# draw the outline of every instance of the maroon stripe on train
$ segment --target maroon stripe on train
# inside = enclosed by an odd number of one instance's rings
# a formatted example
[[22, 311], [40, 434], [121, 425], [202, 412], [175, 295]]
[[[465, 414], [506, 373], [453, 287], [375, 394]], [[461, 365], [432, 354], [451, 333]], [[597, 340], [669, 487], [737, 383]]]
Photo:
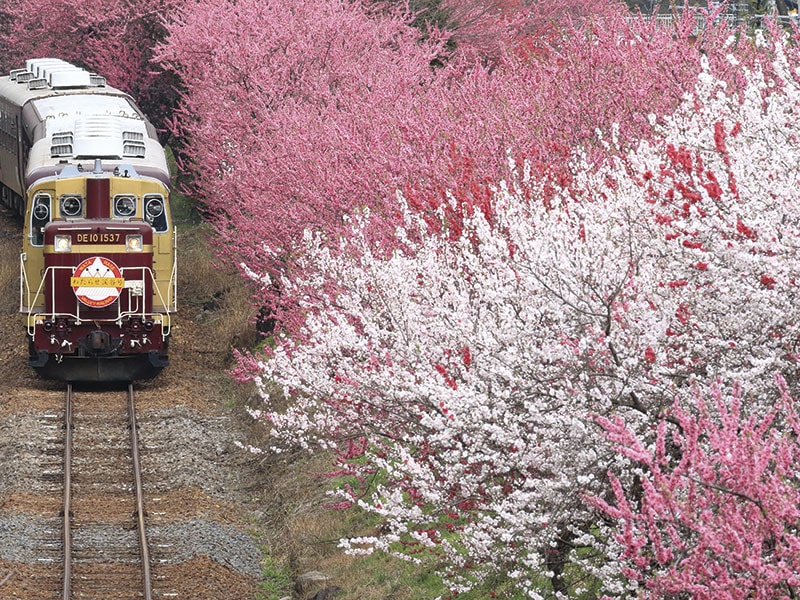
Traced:
[[99, 178], [89, 177], [86, 181], [86, 215], [87, 219], [110, 218], [110, 179], [105, 177]]

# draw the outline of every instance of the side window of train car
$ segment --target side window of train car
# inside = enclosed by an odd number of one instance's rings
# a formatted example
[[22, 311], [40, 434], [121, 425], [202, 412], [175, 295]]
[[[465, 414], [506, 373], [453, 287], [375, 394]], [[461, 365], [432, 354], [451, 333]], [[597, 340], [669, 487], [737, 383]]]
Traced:
[[16, 121], [14, 116], [10, 109], [4, 103], [0, 102], [0, 146], [12, 153], [16, 154]]
[[52, 211], [52, 202], [50, 194], [39, 193], [34, 198], [31, 213], [31, 232], [30, 234], [31, 244], [35, 246], [42, 246], [44, 242], [44, 228], [51, 219]]
[[10, 127], [10, 115], [7, 114], [4, 104], [0, 101], [0, 144], [3, 148], [10, 149], [9, 140], [11, 134]]
[[167, 218], [165, 204], [165, 200], [163, 196], [159, 194], [148, 194], [144, 196], [144, 208], [145, 220], [154, 228], [157, 233], [166, 232], [168, 228]]
[[12, 121], [12, 118], [4, 103], [0, 101], [0, 146], [6, 149], [13, 150], [11, 125]]

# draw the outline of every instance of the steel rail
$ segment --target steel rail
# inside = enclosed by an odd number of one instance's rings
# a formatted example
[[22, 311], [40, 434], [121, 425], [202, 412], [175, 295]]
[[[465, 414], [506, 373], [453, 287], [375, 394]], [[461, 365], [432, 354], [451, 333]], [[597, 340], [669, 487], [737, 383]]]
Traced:
[[70, 600], [71, 596], [71, 545], [72, 541], [71, 526], [71, 469], [72, 447], [72, 385], [67, 383], [65, 399], [65, 436], [64, 459], [63, 528], [62, 538], [64, 559], [63, 594], [63, 600]]
[[139, 533], [139, 540], [142, 568], [144, 595], [145, 600], [152, 600], [149, 551], [147, 543], [144, 520], [144, 511], [143, 490], [138, 445], [138, 436], [135, 413], [133, 383], [128, 385], [128, 406], [130, 426], [133, 463], [136, 497], [137, 528]]
[[[128, 385], [128, 409], [134, 480], [136, 496], [136, 514], [140, 553], [142, 566], [142, 581], [144, 592], [143, 600], [152, 600], [152, 594], [149, 551], [146, 536], [144, 518], [144, 498], [138, 447], [138, 434], [135, 415], [133, 383]], [[63, 541], [64, 557], [63, 600], [71, 600], [71, 582], [72, 544], [71, 521], [72, 500], [71, 496], [72, 484], [71, 468], [72, 456], [72, 398], [73, 394], [72, 385], [68, 383], [66, 391], [65, 408], [64, 488], [63, 513]]]

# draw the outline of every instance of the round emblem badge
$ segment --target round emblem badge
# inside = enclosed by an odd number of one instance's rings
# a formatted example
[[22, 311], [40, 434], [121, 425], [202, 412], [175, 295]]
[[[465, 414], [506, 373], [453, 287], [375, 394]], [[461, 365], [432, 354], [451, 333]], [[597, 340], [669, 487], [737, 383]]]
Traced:
[[119, 296], [124, 286], [124, 280], [120, 269], [114, 262], [104, 257], [92, 257], [84, 260], [77, 266], [70, 282], [77, 299], [84, 305], [94, 308], [101, 308], [112, 304]]

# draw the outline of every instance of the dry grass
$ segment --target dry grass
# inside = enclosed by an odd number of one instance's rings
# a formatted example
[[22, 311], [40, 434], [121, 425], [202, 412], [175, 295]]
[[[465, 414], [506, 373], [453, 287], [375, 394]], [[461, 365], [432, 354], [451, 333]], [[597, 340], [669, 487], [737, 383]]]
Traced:
[[188, 303], [200, 309], [198, 320], [217, 343], [226, 344], [233, 348], [252, 348], [258, 341], [258, 336], [253, 324], [256, 311], [251, 300], [251, 293], [239, 273], [227, 266], [222, 266], [215, 258], [209, 246], [210, 233], [203, 226], [198, 226], [180, 235], [178, 273], [179, 273], [178, 292], [181, 302]]
[[[18, 256], [21, 249], [22, 237], [18, 228], [13, 234], [13, 239], [15, 243], [3, 243], [4, 248], [12, 246], [16, 249], [15, 259], [0, 261], [0, 312], [16, 312], [19, 307], [19, 261]], [[11, 220], [13, 218], [12, 217], [2, 217]]]

